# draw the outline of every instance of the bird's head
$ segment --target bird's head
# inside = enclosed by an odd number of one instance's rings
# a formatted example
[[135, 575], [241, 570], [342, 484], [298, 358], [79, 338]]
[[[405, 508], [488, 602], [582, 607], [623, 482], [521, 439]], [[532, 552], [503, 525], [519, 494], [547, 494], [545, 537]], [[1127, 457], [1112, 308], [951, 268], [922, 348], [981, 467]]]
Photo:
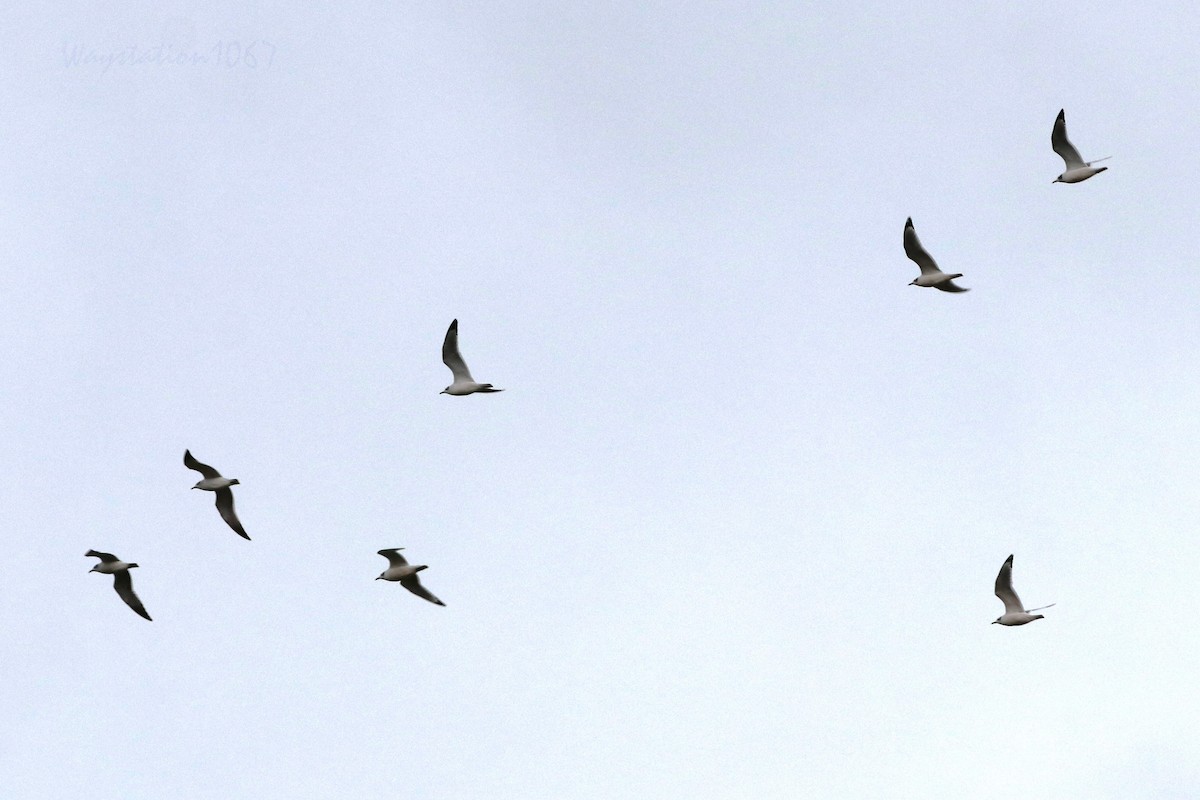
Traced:
[[239, 485], [240, 483], [241, 482], [237, 479], [230, 479], [230, 484], [228, 485]]
[[140, 566], [136, 563], [132, 563], [127, 566], [127, 569], [135, 568]]

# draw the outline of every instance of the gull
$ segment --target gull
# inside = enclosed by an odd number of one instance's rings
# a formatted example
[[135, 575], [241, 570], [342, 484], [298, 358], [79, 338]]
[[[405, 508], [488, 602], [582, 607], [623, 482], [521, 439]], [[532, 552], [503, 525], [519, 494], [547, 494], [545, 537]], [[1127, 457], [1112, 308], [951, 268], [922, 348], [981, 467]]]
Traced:
[[997, 576], [995, 584], [995, 594], [1004, 603], [1005, 613], [992, 623], [1007, 626], [1014, 626], [1023, 625], [1037, 619], [1043, 619], [1044, 615], [1030, 613], [1051, 607], [1056, 604], [1025, 610], [1018, 596], [1012, 586], [1012, 571], [1013, 555], [1010, 555], [1003, 564]]
[[1065, 109], [1059, 112], [1053, 127], [1051, 139], [1053, 150], [1064, 159], [1066, 170], [1052, 182], [1075, 183], [1080, 182], [1107, 169], [1107, 167], [1092, 167], [1092, 164], [1107, 160], [1112, 157], [1107, 157], [1091, 162], [1084, 162], [1076, 149], [1068, 139], [1066, 130]]
[[375, 580], [399, 581], [401, 585], [414, 594], [430, 602], [442, 606], [446, 606], [443, 602], [431, 593], [420, 584], [417, 573], [428, 568], [427, 565], [409, 565], [405, 558], [398, 552], [405, 548], [392, 548], [378, 551], [379, 555], [386, 557], [389, 561], [389, 568], [379, 575]]
[[442, 351], [443, 362], [452, 371], [453, 383], [441, 392], [455, 396], [463, 396], [478, 392], [483, 393], [492, 393], [504, 390], [493, 388], [492, 384], [481, 384], [474, 381], [459, 351], [458, 344], [458, 322], [456, 318], [449, 326], [444, 341]]
[[216, 496], [215, 504], [221, 516], [232, 529], [246, 540], [251, 539], [244, 530], [234, 510], [234, 500], [230, 487], [241, 483], [236, 479], [223, 478], [218, 471], [209, 466], [198, 461], [190, 454], [190, 450], [185, 450], [184, 464], [187, 468], [198, 471], [203, 475], [203, 479], [197, 482], [192, 488], [215, 492]]
[[124, 602], [138, 614], [147, 620], [152, 620], [142, 603], [133, 590], [129, 570], [139, 566], [137, 563], [130, 563], [121, 561], [113, 554], [90, 550], [84, 556], [100, 558], [100, 562], [88, 571], [114, 575], [114, 589]]
[[934, 287], [947, 292], [966, 292], [970, 289], [960, 287], [953, 283], [954, 278], [962, 277], [962, 273], [948, 274], [941, 271], [934, 260], [920, 244], [911, 217], [906, 220], [903, 237], [905, 254], [920, 267], [921, 275], [909, 284], [925, 287]]

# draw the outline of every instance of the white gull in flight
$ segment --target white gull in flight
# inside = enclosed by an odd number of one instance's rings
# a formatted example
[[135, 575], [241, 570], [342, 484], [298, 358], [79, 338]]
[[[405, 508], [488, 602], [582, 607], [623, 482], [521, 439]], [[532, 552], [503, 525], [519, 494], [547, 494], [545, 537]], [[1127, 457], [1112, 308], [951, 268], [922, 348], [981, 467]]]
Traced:
[[1107, 160], [1112, 156], [1085, 163], [1076, 148], [1072, 145], [1067, 136], [1065, 117], [1065, 110], [1060, 110], [1053, 127], [1051, 140], [1053, 150], [1064, 159], [1066, 170], [1052, 182], [1074, 183], [1081, 182], [1107, 169], [1107, 167], [1094, 167], [1091, 165]]
[[378, 551], [379, 555], [386, 557], [389, 561], [389, 567], [376, 578], [394, 582], [397, 581], [410, 592], [430, 602], [442, 606], [446, 606], [443, 602], [431, 593], [420, 584], [417, 573], [428, 568], [427, 565], [409, 565], [405, 558], [398, 552], [405, 548], [392, 548]]
[[216, 496], [215, 505], [224, 521], [237, 533], [245, 539], [250, 539], [241, 524], [235, 512], [232, 492], [229, 487], [240, 484], [239, 480], [222, 477], [218, 471], [211, 467], [198, 461], [191, 455], [189, 450], [185, 450], [184, 464], [187, 468], [200, 472], [204, 477], [191, 488], [214, 492]]
[[909, 284], [925, 287], [934, 287], [947, 292], [965, 292], [970, 290], [953, 284], [953, 278], [963, 277], [961, 273], [949, 274], [942, 272], [934, 260], [922, 246], [916, 233], [911, 217], [906, 220], [903, 237], [904, 247], [906, 255], [920, 267], [921, 275]]
[[93, 567], [89, 572], [96, 572], [114, 575], [114, 588], [116, 592], [126, 604], [138, 614], [147, 620], [153, 621], [142, 603], [133, 590], [129, 569], [140, 566], [136, 563], [121, 562], [114, 554], [90, 550], [84, 556], [100, 558], [100, 562]]
[[1004, 604], [1006, 612], [992, 623], [1007, 626], [1017, 626], [1026, 624], [1034, 620], [1044, 618], [1043, 615], [1030, 613], [1051, 607], [1055, 604], [1027, 610], [1023, 606], [1012, 585], [1012, 571], [1013, 555], [1010, 555], [1003, 564], [997, 576], [995, 584], [995, 594]]
[[477, 383], [473, 378], [459, 351], [458, 342], [458, 323], [456, 318], [450, 325], [445, 336], [442, 351], [443, 362], [452, 371], [453, 383], [441, 392], [455, 396], [463, 396], [475, 393], [491, 393], [503, 391], [495, 388], [489, 383], [485, 384]]

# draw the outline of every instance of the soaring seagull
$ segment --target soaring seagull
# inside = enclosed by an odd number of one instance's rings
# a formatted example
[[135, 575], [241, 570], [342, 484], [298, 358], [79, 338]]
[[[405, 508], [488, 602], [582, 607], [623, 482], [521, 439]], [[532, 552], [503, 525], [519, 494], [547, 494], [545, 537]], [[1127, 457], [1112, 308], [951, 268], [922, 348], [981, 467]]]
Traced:
[[992, 623], [1007, 626], [1017, 626], [1026, 624], [1034, 620], [1044, 618], [1044, 615], [1030, 613], [1051, 607], [1055, 604], [1027, 610], [1023, 606], [1012, 585], [1012, 573], [1013, 555], [1010, 555], [1003, 564], [997, 576], [995, 584], [995, 594], [1004, 604], [1006, 612]]
[[919, 266], [921, 275], [909, 284], [925, 287], [934, 287], [947, 292], [966, 292], [970, 289], [960, 287], [953, 283], [954, 278], [962, 277], [962, 273], [948, 274], [941, 271], [934, 260], [923, 247], [915, 231], [911, 217], [906, 220], [903, 236], [904, 247], [907, 257]]
[[428, 568], [427, 565], [409, 565], [405, 558], [398, 552], [405, 548], [392, 548], [378, 551], [378, 554], [387, 558], [389, 562], [389, 568], [379, 575], [375, 580], [399, 581], [401, 585], [412, 593], [430, 602], [442, 606], [446, 606], [443, 602], [431, 593], [420, 584], [417, 573]]
[[485, 384], [477, 383], [473, 378], [459, 351], [458, 342], [458, 322], [456, 318], [450, 325], [446, 333], [442, 349], [442, 356], [444, 364], [451, 370], [453, 377], [453, 383], [441, 392], [455, 396], [463, 396], [475, 393], [491, 393], [503, 391], [495, 388], [489, 383]]
[[250, 539], [239, 521], [234, 508], [234, 500], [230, 486], [239, 484], [239, 480], [222, 477], [218, 471], [211, 467], [198, 461], [190, 454], [190, 450], [185, 450], [184, 463], [187, 468], [200, 472], [204, 478], [195, 484], [192, 488], [215, 492], [216, 498], [215, 503], [216, 507], [224, 521], [237, 533], [245, 539]]
[[114, 589], [124, 602], [139, 615], [147, 620], [152, 620], [132, 588], [131, 576], [128, 570], [140, 566], [136, 563], [123, 562], [113, 554], [90, 550], [84, 556], [100, 558], [100, 562], [88, 571], [114, 575]]
[[1064, 159], [1066, 170], [1052, 182], [1074, 183], [1081, 182], [1107, 169], [1107, 167], [1094, 167], [1091, 165], [1107, 160], [1112, 156], [1085, 163], [1076, 148], [1072, 145], [1067, 136], [1065, 117], [1065, 110], [1060, 110], [1053, 127], [1051, 141], [1053, 150]]

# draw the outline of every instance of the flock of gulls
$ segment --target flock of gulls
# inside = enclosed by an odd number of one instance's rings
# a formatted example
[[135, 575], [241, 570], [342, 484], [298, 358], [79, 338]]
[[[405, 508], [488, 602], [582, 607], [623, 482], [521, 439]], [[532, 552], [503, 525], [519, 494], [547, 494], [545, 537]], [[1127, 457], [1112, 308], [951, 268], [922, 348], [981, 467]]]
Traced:
[[[233, 494], [231, 487], [240, 483], [238, 479], [224, 477], [214, 468], [195, 459], [189, 450], [185, 450], [183, 460], [184, 466], [199, 473], [203, 477], [191, 488], [214, 492], [216, 507], [222, 519], [235, 532], [246, 540], [250, 540], [235, 511]], [[477, 383], [472, 376], [458, 348], [458, 320], [454, 319], [448, 328], [442, 347], [443, 362], [451, 371], [454, 381], [440, 393], [461, 396], [477, 393], [494, 393], [502, 391], [489, 383]], [[89, 571], [114, 575], [114, 588], [119, 597], [142, 618], [153, 620], [134, 591], [129, 570], [140, 565], [123, 561], [111, 553], [89, 550], [84, 556], [100, 558], [100, 562]], [[420, 583], [417, 573], [426, 569], [428, 565], [411, 565], [399, 551], [405, 548], [384, 548], [377, 553], [388, 559], [389, 565], [376, 579], [397, 582], [413, 594], [436, 605], [446, 605]]]
[[[903, 238], [905, 254], [920, 267], [921, 275], [909, 284], [924, 287], [934, 287], [945, 292], [964, 292], [970, 290], [953, 283], [953, 279], [962, 277], [961, 273], [948, 274], [942, 271], [919, 241], [911, 217], [906, 222]], [[1106, 170], [1108, 168], [1091, 166], [1112, 157], [1107, 157], [1085, 163], [1067, 137], [1065, 117], [1065, 110], [1060, 110], [1053, 127], [1051, 137], [1052, 148], [1064, 161], [1066, 170], [1056, 178], [1053, 183], [1078, 183]]]
[[[192, 488], [214, 493], [216, 507], [221, 517], [232, 530], [245, 539], [250, 539], [237, 516], [231, 487], [239, 484], [238, 479], [223, 477], [216, 469], [195, 459], [186, 449], [182, 460], [186, 467], [200, 473], [202, 477]], [[909, 284], [954, 293], [970, 291], [954, 283], [962, 273], [944, 273], [919, 241], [911, 217], [906, 222], [903, 233], [903, 244], [906, 256], [918, 265], [921, 274]], [[504, 391], [489, 384], [475, 381], [458, 349], [458, 320], [454, 319], [447, 330], [442, 347], [442, 361], [451, 370], [453, 382], [440, 393], [455, 396]], [[1065, 110], [1060, 110], [1053, 127], [1051, 137], [1052, 148], [1064, 161], [1066, 169], [1052, 182], [1057, 183], [1078, 183], [1108, 169], [1092, 166], [1108, 157], [1085, 163], [1066, 135]], [[1019, 626], [1045, 617], [1033, 612], [1051, 608], [1054, 604], [1031, 609], [1025, 609], [1013, 586], [1012, 578], [1013, 555], [1008, 555], [995, 580], [994, 594], [1003, 602], [1006, 611], [991, 624]], [[130, 571], [137, 563], [123, 561], [111, 553], [89, 550], [84, 556], [101, 559], [90, 571], [113, 575], [115, 592], [136, 613], [147, 620], [152, 619], [133, 589]], [[389, 565], [376, 579], [399, 583], [411, 593], [440, 607], [446, 605], [421, 584], [418, 575], [428, 565], [411, 565], [400, 553], [403, 547], [380, 549], [378, 554], [388, 559]]]

